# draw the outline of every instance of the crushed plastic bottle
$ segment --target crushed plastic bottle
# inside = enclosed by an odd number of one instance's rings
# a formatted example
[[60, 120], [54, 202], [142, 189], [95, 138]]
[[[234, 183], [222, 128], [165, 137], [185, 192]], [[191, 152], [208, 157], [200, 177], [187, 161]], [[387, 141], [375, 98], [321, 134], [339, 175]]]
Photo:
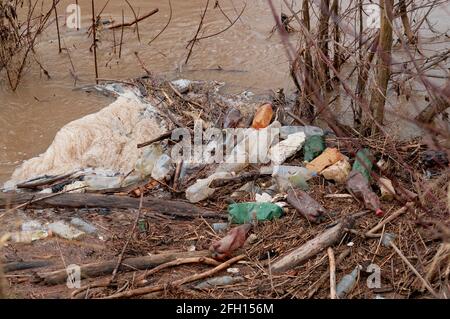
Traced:
[[72, 226], [67, 224], [63, 221], [58, 221], [48, 225], [48, 229], [54, 234], [60, 237], [70, 240], [77, 240], [82, 238], [85, 234], [84, 232]]
[[288, 138], [280, 142], [272, 147], [269, 151], [269, 157], [273, 163], [277, 165], [281, 165], [285, 160], [293, 155], [300, 150], [304, 143], [305, 143], [306, 137], [304, 132], [300, 132], [289, 135]]
[[322, 129], [318, 127], [314, 126], [284, 126], [280, 128], [280, 137], [283, 139], [287, 138], [289, 135], [294, 134], [299, 132], [303, 132], [307, 138], [316, 135], [324, 135], [324, 133]]
[[252, 125], [252, 128], [256, 129], [260, 129], [265, 128], [269, 125], [272, 119], [273, 115], [273, 109], [271, 104], [267, 103], [259, 107], [254, 117]]
[[300, 213], [306, 218], [310, 221], [316, 223], [320, 223], [325, 217], [327, 213], [326, 209], [311, 197], [305, 192], [301, 190], [295, 190], [297, 191], [289, 190], [287, 198], [287, 202], [291, 205]]
[[380, 199], [383, 200], [388, 201], [392, 201], [394, 198], [396, 193], [391, 180], [386, 178], [382, 178], [380, 177], [378, 181], [378, 185], [380, 189], [381, 195]]
[[320, 135], [315, 135], [308, 137], [305, 142], [304, 149], [304, 161], [309, 162], [311, 161], [318, 156], [323, 152], [326, 146], [323, 137]]
[[384, 214], [381, 208], [381, 205], [379, 199], [375, 193], [371, 189], [367, 179], [358, 171], [352, 171], [349, 175], [346, 185], [349, 192], [350, 192], [357, 198], [363, 201], [367, 209], [374, 210], [377, 216], [381, 216]]
[[350, 292], [351, 292], [355, 285], [360, 272], [361, 266], [358, 265], [351, 273], [344, 276], [339, 282], [336, 287], [336, 293], [339, 299], [343, 298]]
[[241, 113], [238, 109], [234, 108], [230, 108], [226, 114], [225, 117], [224, 123], [223, 125], [224, 129], [231, 128], [236, 128], [238, 124], [242, 117], [241, 118]]
[[164, 154], [159, 157], [154, 166], [152, 170], [151, 177], [159, 181], [162, 181], [169, 177], [173, 172], [174, 170], [173, 162], [171, 158], [166, 154]]
[[273, 171], [272, 176], [275, 180], [278, 186], [279, 191], [286, 191], [292, 187], [297, 188], [297, 187], [306, 190], [308, 189], [307, 181], [318, 175], [313, 171], [307, 169], [307, 168], [299, 166], [280, 166], [278, 165], [273, 167]]
[[91, 175], [87, 175], [89, 176], [85, 176], [84, 181], [87, 187], [85, 188], [88, 190], [102, 190], [107, 189], [116, 188], [120, 187], [122, 182], [123, 178], [122, 176], [113, 176]]
[[97, 233], [97, 228], [89, 223], [77, 217], [75, 217], [71, 219], [70, 223], [74, 226], [78, 228], [84, 232], [89, 234], [93, 234]]
[[283, 212], [282, 208], [275, 204], [271, 203], [260, 203], [248, 202], [246, 203], [240, 203], [232, 204], [228, 206], [228, 210], [230, 217], [232, 223], [243, 224], [256, 220], [260, 221], [271, 220], [275, 218], [279, 218], [282, 216]]
[[146, 147], [142, 155], [137, 161], [135, 165], [135, 169], [142, 178], [144, 178], [151, 175], [153, 169], [157, 161], [163, 153], [162, 148], [159, 144], [153, 144], [147, 147]]
[[215, 193], [215, 189], [209, 187], [210, 183], [215, 179], [222, 178], [228, 178], [233, 176], [227, 172], [217, 172], [205, 179], [198, 179], [195, 184], [192, 185], [186, 189], [186, 198], [192, 203], [196, 203], [206, 199]]
[[371, 158], [372, 157], [369, 150], [365, 148], [358, 151], [355, 158], [355, 161], [352, 168], [353, 171], [357, 171], [360, 172], [369, 182], [371, 179], [371, 173], [373, 165]]

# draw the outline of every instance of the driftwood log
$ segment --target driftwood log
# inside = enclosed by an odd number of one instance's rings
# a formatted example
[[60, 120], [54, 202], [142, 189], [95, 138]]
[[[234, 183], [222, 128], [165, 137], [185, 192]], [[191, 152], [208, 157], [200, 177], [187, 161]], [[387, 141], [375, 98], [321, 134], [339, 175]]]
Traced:
[[[124, 196], [93, 194], [79, 194], [63, 193], [50, 198], [44, 194], [8, 193], [0, 193], [0, 208], [11, 208], [17, 205], [23, 204], [30, 202], [28, 207], [37, 208], [55, 207], [62, 208], [94, 208], [127, 209], [139, 209], [139, 199]], [[143, 208], [148, 210], [157, 212], [161, 214], [183, 218], [194, 218], [198, 217], [227, 219], [226, 215], [201, 208], [187, 202], [147, 197], [143, 199]]]
[[[125, 271], [146, 270], [177, 259], [179, 258], [202, 257], [206, 257], [210, 255], [209, 251], [203, 251], [186, 252], [174, 253], [167, 253], [147, 256], [128, 258], [124, 259], [121, 264], [120, 270]], [[112, 274], [117, 264], [117, 258], [110, 261], [81, 265], [81, 279], [92, 278], [108, 275]], [[68, 275], [65, 268], [57, 271], [36, 274], [35, 281], [47, 285], [55, 285], [65, 283]]]
[[272, 273], [280, 273], [286, 271], [295, 267], [306, 261], [325, 249], [331, 246], [340, 240], [346, 229], [352, 228], [354, 222], [354, 218], [346, 218], [334, 226], [321, 234], [274, 262], [271, 267]]
[[7, 263], [3, 265], [4, 272], [6, 273], [16, 271], [31, 269], [37, 268], [44, 267], [51, 265], [52, 263], [51, 261], [41, 260], [37, 260], [35, 261], [31, 261], [13, 262]]

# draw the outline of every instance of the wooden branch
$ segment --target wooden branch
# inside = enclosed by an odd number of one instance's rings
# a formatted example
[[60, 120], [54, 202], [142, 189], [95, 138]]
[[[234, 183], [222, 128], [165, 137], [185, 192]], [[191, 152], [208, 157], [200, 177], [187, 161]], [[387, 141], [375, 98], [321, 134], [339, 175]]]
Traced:
[[44, 260], [37, 260], [33, 261], [12, 262], [4, 264], [3, 267], [5, 273], [16, 271], [31, 269], [49, 266], [50, 264], [51, 266], [52, 262]]
[[168, 139], [172, 136], [172, 131], [171, 131], [164, 133], [157, 137], [149, 141], [142, 143], [138, 144], [137, 147], [138, 148], [142, 148], [144, 147], [163, 140]]
[[[204, 250], [204, 251], [169, 253], [154, 255], [128, 258], [124, 259], [119, 269], [123, 271], [145, 270], [180, 258], [199, 257], [205, 257], [210, 255], [209, 251]], [[104, 262], [86, 264], [81, 267], [81, 278], [91, 278], [108, 275], [112, 274], [118, 261], [118, 257], [113, 260]], [[57, 271], [36, 274], [35, 281], [48, 285], [57, 285], [65, 282], [67, 278], [67, 273], [65, 268]]]
[[382, 229], [384, 225], [385, 225], [398, 217], [406, 212], [408, 209], [413, 207], [414, 205], [412, 202], [408, 203], [404, 206], [393, 213], [388, 217], [379, 223], [374, 227], [367, 232], [366, 235], [368, 238], [371, 235], [375, 234], [375, 232]]
[[131, 22], [125, 23], [116, 24], [108, 27], [108, 29], [114, 29], [124, 27], [128, 27], [132, 26], [137, 23], [159, 12], [159, 9], [157, 8], [151, 11], [143, 16], [138, 18]]
[[346, 218], [333, 227], [327, 230], [313, 239], [307, 242], [290, 253], [279, 259], [272, 265], [272, 272], [279, 273], [289, 270], [301, 264], [307, 260], [315, 256], [316, 254], [339, 241], [344, 233], [346, 228], [348, 229], [352, 228], [354, 221], [352, 218]]
[[[322, 284], [324, 284], [327, 278], [329, 278], [329, 271], [327, 268], [327, 271], [323, 273], [319, 280], [314, 283], [308, 290], [308, 294], [307, 298], [309, 299], [313, 297]], [[350, 255], [351, 249], [347, 248], [338, 256], [335, 262], [336, 267], [337, 266], [345, 259]]]
[[143, 274], [136, 279], [136, 285], [141, 286], [145, 286], [148, 282], [146, 278], [164, 269], [181, 265], [189, 264], [194, 263], [201, 263], [209, 265], [212, 265], [216, 267], [220, 265], [220, 262], [210, 258], [204, 257], [193, 257], [189, 258], [180, 258], [158, 266]]
[[[170, 285], [174, 287], [177, 287], [187, 283], [195, 281], [209, 277], [221, 271], [226, 269], [235, 263], [245, 258], [245, 255], [240, 255], [233, 258], [208, 271], [183, 278], [172, 282]], [[157, 286], [145, 287], [139, 288], [120, 293], [115, 294], [107, 297], [103, 299], [127, 298], [146, 294], [163, 290], [166, 288], [166, 284], [156, 285]]]
[[[139, 209], [139, 199], [124, 196], [93, 194], [59, 194], [50, 194], [54, 197], [46, 196], [41, 194], [9, 193], [0, 193], [0, 208], [4, 208], [13, 205], [19, 204], [30, 207], [41, 208], [51, 207], [70, 208], [99, 208], [122, 209]], [[195, 206], [195, 205], [182, 201], [171, 200], [146, 197], [143, 200], [143, 208], [166, 215], [190, 219], [198, 217], [211, 218], [227, 219], [226, 215]]]
[[334, 253], [332, 248], [328, 246], [327, 253], [329, 258], [329, 262], [330, 266], [329, 265], [330, 271], [330, 299], [337, 299], [336, 284], [336, 266]]

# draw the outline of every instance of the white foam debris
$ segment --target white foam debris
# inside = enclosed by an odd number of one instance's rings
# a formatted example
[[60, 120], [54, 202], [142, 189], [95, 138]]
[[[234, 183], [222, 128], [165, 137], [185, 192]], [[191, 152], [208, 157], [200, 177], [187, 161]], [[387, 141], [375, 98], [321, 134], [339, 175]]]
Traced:
[[159, 136], [166, 128], [165, 123], [156, 110], [151, 104], [142, 100], [137, 91], [114, 84], [104, 86], [104, 88], [117, 93], [118, 97], [113, 103], [96, 113], [88, 115], [65, 125], [56, 135], [52, 143], [45, 153], [26, 161], [14, 171], [11, 180], [4, 184], [4, 189], [11, 189], [16, 184], [43, 175], [58, 175], [67, 174], [74, 171], [92, 168], [97, 172], [102, 169], [120, 174], [127, 174], [133, 169], [136, 162], [142, 155], [143, 149], [138, 149], [136, 145]]

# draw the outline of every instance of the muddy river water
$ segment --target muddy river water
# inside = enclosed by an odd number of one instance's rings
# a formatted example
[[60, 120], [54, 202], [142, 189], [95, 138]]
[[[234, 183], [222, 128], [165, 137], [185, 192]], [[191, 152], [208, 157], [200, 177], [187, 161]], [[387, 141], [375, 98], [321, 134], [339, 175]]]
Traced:
[[[114, 43], [119, 43], [120, 31], [100, 30], [98, 36], [99, 40], [98, 57], [100, 78], [111, 79], [124, 79], [143, 75], [144, 71], [136, 58], [135, 51], [151, 72], [173, 78], [207, 79], [227, 82], [227, 90], [239, 92], [245, 90], [263, 93], [279, 88], [294, 89], [289, 74], [289, 65], [281, 39], [276, 33], [270, 36], [274, 23], [268, 0], [247, 0], [246, 9], [235, 25], [219, 36], [201, 41], [196, 45], [188, 64], [183, 65], [187, 54], [186, 44], [195, 34], [206, 0], [172, 0], [172, 19], [164, 33], [148, 46], [148, 42], [166, 25], [170, 15], [169, 2], [161, 0], [130, 0], [137, 13], [142, 15], [157, 7], [160, 12], [139, 23], [140, 43], [135, 28], [126, 28], [123, 36], [122, 57], [118, 57], [119, 47], [114, 51]], [[57, 131], [68, 122], [98, 110], [110, 103], [110, 99], [95, 93], [87, 93], [73, 88], [95, 83], [93, 56], [89, 49], [92, 41], [86, 33], [91, 20], [91, 1], [78, 0], [81, 10], [81, 29], [77, 31], [66, 26], [66, 7], [76, 1], [64, 1], [58, 6], [62, 45], [66, 50], [59, 54], [55, 26], [51, 25], [42, 36], [36, 49], [37, 57], [50, 75], [50, 80], [34, 65], [27, 70], [17, 91], [12, 92], [3, 77], [0, 81], [0, 184], [8, 179], [14, 168], [24, 160], [42, 153], [48, 147]], [[218, 8], [213, 9], [215, 1], [210, 1], [210, 8], [206, 17], [202, 34], [209, 35], [224, 28], [230, 23]], [[123, 9], [126, 21], [133, 20], [132, 12], [124, 1], [111, 0], [101, 16], [120, 23]], [[235, 19], [246, 2], [239, 0], [220, 1], [221, 7], [231, 20]], [[448, 26], [448, 3], [437, 14], [434, 20]], [[107, 0], [95, 1], [97, 13], [104, 5]], [[283, 1], [274, 1], [278, 11]], [[291, 36], [290, 40], [294, 46], [297, 40], [295, 36]], [[448, 42], [439, 46], [438, 50], [449, 46]], [[78, 78], [75, 84], [74, 74]]]

